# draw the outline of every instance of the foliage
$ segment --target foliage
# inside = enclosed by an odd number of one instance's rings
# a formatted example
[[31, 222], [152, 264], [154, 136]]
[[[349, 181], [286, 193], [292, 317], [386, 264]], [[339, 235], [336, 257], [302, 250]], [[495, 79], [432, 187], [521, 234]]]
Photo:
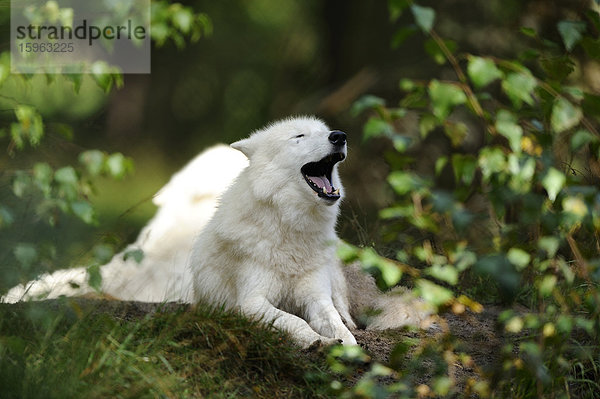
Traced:
[[[419, 294], [441, 312], [450, 310], [458, 314], [482, 309], [477, 301], [500, 301], [507, 308], [498, 318], [506, 335], [500, 363], [490, 372], [468, 381], [455, 381], [449, 370], [453, 364], [466, 364], [457, 339], [447, 332], [416, 344], [415, 360], [435, 364], [429, 382], [419, 384], [407, 377], [412, 369], [402, 361], [387, 366], [375, 365], [346, 396], [381, 397], [382, 392], [393, 392], [403, 397], [456, 395], [490, 397], [596, 397], [600, 392], [599, 356], [600, 306], [600, 162], [600, 98], [579, 81], [575, 73], [577, 64], [598, 58], [600, 15], [593, 9], [557, 24], [558, 43], [539, 36], [533, 29], [522, 29], [526, 50], [515, 59], [457, 52], [454, 42], [442, 39], [435, 28], [435, 10], [407, 0], [389, 0], [389, 8], [393, 22], [408, 10], [414, 19], [414, 28], [402, 28], [392, 41], [395, 47], [419, 30], [428, 37], [424, 48], [436, 64], [445, 65], [455, 74], [455, 79], [403, 80], [399, 84], [404, 95], [397, 107], [371, 94], [354, 103], [353, 114], [370, 113], [364, 128], [365, 139], [384, 137], [392, 142], [394, 151], [387, 155], [392, 168], [387, 180], [397, 197], [393, 205], [381, 211], [379, 216], [388, 222], [386, 237], [398, 243], [397, 262], [376, 257], [373, 250], [344, 246], [341, 254], [349, 260], [369, 254], [369, 265], [378, 268], [386, 286], [397, 284], [403, 276], [410, 276]], [[449, 151], [437, 157], [424, 155], [433, 140], [447, 140]], [[399, 383], [383, 387], [375, 377], [394, 374]], [[409, 350], [405, 343], [395, 349], [402, 356]], [[527, 311], [512, 309], [515, 301], [527, 307]], [[402, 273], [410, 263], [418, 273]], [[409, 120], [417, 116], [419, 122], [412, 127]]]
[[[84, 103], [90, 94], [89, 83], [94, 82], [104, 93], [104, 97], [114, 88], [123, 87], [123, 77], [114, 66], [99, 61], [88, 66], [89, 74], [46, 75], [44, 81], [29, 75], [9, 75], [10, 54], [4, 52], [0, 58], [0, 90], [8, 88], [10, 95], [0, 96], [3, 104], [8, 104], [10, 115], [2, 119], [3, 125], [0, 129], [0, 141], [7, 150], [8, 157], [0, 172], [0, 245], [0, 293], [20, 282], [28, 281], [43, 272], [67, 265], [54, 263], [61, 258], [55, 242], [46, 240], [38, 242], [37, 232], [55, 229], [72, 218], [91, 226], [98, 225], [98, 216], [90, 200], [95, 193], [94, 182], [101, 178], [123, 179], [133, 171], [133, 161], [121, 153], [109, 153], [96, 149], [80, 149], [74, 162], [65, 164], [51, 156], [44, 142], [48, 136], [53, 140], [75, 144], [76, 120], [58, 120], [49, 110], [49, 122], [43, 112], [49, 107], [37, 107], [38, 100], [29, 98], [24, 94], [30, 91], [55, 90], [60, 97], [63, 87], [69, 85], [72, 92], [69, 105]], [[166, 45], [171, 41], [179, 48], [185, 45], [185, 38], [195, 41], [211, 32], [212, 26], [208, 17], [178, 3], [155, 0], [152, 4], [152, 39], [159, 45]], [[100, 287], [100, 277], [97, 266], [109, 259], [117, 242], [109, 238], [107, 242], [99, 242], [86, 257], [91, 267], [90, 283], [95, 287]], [[28, 10], [31, 19], [63, 19], [70, 9], [59, 9], [55, 2], [49, 2], [40, 8]], [[101, 104], [97, 102], [88, 114], [96, 111]]]

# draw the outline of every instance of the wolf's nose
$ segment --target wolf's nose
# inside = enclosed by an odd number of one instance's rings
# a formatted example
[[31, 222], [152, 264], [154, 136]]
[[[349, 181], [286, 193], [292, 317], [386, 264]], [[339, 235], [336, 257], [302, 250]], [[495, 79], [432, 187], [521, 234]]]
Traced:
[[346, 135], [344, 132], [338, 131], [332, 131], [329, 136], [329, 141], [333, 144], [337, 146], [345, 145], [346, 141]]

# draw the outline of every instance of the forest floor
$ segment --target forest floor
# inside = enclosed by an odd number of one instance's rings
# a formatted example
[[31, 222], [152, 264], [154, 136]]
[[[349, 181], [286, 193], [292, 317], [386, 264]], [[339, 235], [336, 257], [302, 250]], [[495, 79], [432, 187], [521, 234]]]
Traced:
[[[497, 329], [497, 319], [501, 308], [492, 305], [484, 307], [482, 313], [476, 314], [468, 311], [460, 315], [448, 313], [442, 315], [442, 327], [428, 332], [418, 331], [410, 331], [405, 329], [381, 331], [357, 330], [353, 332], [360, 346], [364, 348], [373, 360], [387, 365], [390, 355], [399, 342], [416, 338], [435, 337], [443, 330], [448, 331], [460, 341], [459, 351], [468, 355], [473, 360], [466, 365], [457, 363], [451, 367], [450, 374], [459, 388], [470, 378], [478, 379], [478, 375], [494, 369], [501, 360], [501, 350], [503, 343], [503, 332]], [[190, 306], [173, 303], [159, 304], [153, 303], [131, 302], [91, 298], [70, 298], [66, 300], [49, 300], [39, 304], [53, 313], [67, 307], [69, 312], [83, 313], [95, 315], [104, 314], [115, 320], [129, 323], [152, 318], [154, 314], [177, 313], [188, 313]], [[323, 362], [325, 355], [319, 350], [298, 350], [306, 362], [316, 361]], [[3, 305], [12, 306], [15, 311], [26, 308], [29, 304]], [[427, 381], [427, 370], [425, 374], [417, 378], [423, 382]], [[361, 375], [357, 375], [350, 380], [356, 380]]]

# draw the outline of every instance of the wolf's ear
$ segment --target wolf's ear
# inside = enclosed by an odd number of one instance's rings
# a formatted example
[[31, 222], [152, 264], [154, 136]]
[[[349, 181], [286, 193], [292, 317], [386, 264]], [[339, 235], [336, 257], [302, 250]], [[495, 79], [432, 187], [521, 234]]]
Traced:
[[253, 142], [252, 137], [248, 137], [250, 138], [243, 139], [233, 143], [230, 146], [235, 149], [241, 151], [246, 157], [251, 158], [252, 154], [254, 153], [255, 147], [254, 143]]

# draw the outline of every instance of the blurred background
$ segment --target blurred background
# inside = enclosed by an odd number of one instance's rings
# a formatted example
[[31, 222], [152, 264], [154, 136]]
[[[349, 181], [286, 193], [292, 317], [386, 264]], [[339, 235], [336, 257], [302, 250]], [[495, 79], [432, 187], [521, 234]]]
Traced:
[[[397, 84], [401, 78], [454, 77], [450, 66], [436, 64], [423, 49], [424, 36], [418, 33], [402, 44], [395, 31], [414, 22], [407, 14], [392, 24], [388, 11], [388, 1], [326, 0], [246, 0], [202, 1], [182, 1], [182, 3], [208, 15], [213, 25], [213, 34], [181, 49], [171, 43], [153, 48], [151, 75], [124, 75], [124, 86], [107, 94], [89, 77], [83, 77], [79, 93], [74, 92], [72, 82], [59, 76], [49, 80], [44, 76], [36, 76], [25, 82], [21, 76], [9, 76], [0, 88], [0, 117], [4, 126], [14, 119], [12, 111], [16, 103], [32, 104], [39, 109], [46, 125], [46, 135], [39, 147], [11, 154], [3, 150], [0, 154], [0, 171], [6, 178], [11, 170], [31, 168], [34, 162], [42, 160], [55, 168], [76, 162], [78, 154], [87, 149], [120, 152], [134, 160], [135, 171], [123, 180], [99, 179], [89, 199], [97, 207], [99, 224], [95, 227], [86, 225], [74, 217], [62, 217], [55, 229], [35, 222], [26, 200], [14, 200], [9, 183], [3, 181], [0, 191], [0, 202], [20, 208], [16, 222], [23, 222], [18, 236], [1, 236], [0, 251], [8, 253], [13, 242], [47, 242], [56, 248], [56, 264], [75, 265], [96, 241], [106, 239], [106, 234], [117, 234], [116, 246], [133, 241], [140, 228], [155, 212], [151, 198], [170, 176], [203, 149], [215, 143], [229, 143], [245, 136], [269, 122], [290, 115], [313, 114], [323, 118], [331, 128], [346, 131], [349, 137], [349, 158], [341, 168], [346, 194], [340, 226], [341, 236], [356, 244], [368, 244], [377, 240], [379, 228], [376, 212], [391, 200], [392, 194], [384, 180], [388, 170], [385, 153], [392, 144], [383, 139], [363, 143], [362, 130], [366, 117], [356, 117], [350, 111], [353, 102], [365, 94], [376, 94], [394, 105], [403, 96]], [[589, 6], [586, 0], [487, 0], [483, 1], [449, 0], [442, 2], [429, 2], [437, 9], [436, 28], [443, 37], [452, 39], [461, 51], [510, 57], [521, 51], [519, 26], [532, 26], [544, 37], [556, 37], [556, 22], [575, 10]], [[425, 143], [414, 155], [435, 160], [436, 154], [443, 153], [451, 143], [439, 140]], [[597, 90], [599, 69], [596, 64], [579, 66], [578, 78]], [[9, 2], [2, 1], [0, 21], [3, 33], [2, 50], [8, 51]], [[477, 146], [477, 134], [464, 145]], [[405, 131], [415, 130], [408, 117]], [[65, 125], [73, 126], [73, 131], [61, 129]]]

